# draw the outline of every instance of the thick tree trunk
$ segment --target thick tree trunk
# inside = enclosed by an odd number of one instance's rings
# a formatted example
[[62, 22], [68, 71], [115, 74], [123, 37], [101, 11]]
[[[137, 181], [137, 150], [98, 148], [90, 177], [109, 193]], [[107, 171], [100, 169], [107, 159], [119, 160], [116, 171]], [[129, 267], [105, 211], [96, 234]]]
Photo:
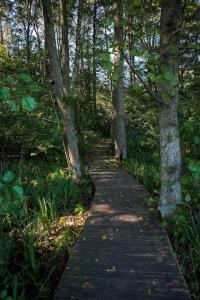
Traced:
[[51, 0], [43, 0], [43, 8], [45, 27], [45, 32], [47, 39], [48, 50], [51, 67], [53, 80], [54, 80], [55, 91], [58, 105], [60, 109], [67, 138], [68, 146], [68, 153], [71, 166], [76, 176], [80, 178], [81, 172], [80, 163], [76, 133], [74, 123], [73, 111], [70, 105], [66, 104], [67, 98], [67, 88], [63, 86], [63, 81], [61, 71], [56, 45], [55, 34], [52, 13], [52, 7]]
[[117, 79], [114, 85], [113, 92], [113, 132], [115, 153], [115, 157], [120, 160], [125, 159], [127, 155], [127, 148], [126, 135], [125, 127], [124, 104], [124, 99], [123, 76], [123, 70], [124, 68], [123, 63], [123, 59], [121, 51], [123, 44], [123, 37], [122, 14], [122, 1], [120, 0], [113, 1], [114, 21], [115, 43], [114, 66], [114, 72], [117, 77]]
[[179, 32], [181, 8], [181, 0], [161, 0], [161, 26], [160, 49], [160, 61], [161, 73], [164, 79], [159, 86], [159, 91], [163, 101], [165, 101], [167, 105], [162, 106], [160, 120], [160, 143], [161, 165], [161, 192], [159, 205], [159, 209], [163, 217], [169, 217], [172, 215], [176, 205], [182, 201], [181, 188], [180, 181], [181, 161], [180, 141], [179, 137], [177, 112], [178, 96], [178, 52]]

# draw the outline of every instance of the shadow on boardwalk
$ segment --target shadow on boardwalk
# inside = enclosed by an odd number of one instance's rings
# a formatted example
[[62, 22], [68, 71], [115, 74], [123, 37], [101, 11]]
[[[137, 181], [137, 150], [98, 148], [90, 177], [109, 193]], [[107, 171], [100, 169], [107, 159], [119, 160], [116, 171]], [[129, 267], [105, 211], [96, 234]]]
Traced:
[[148, 194], [144, 187], [140, 184], [132, 177], [111, 163], [106, 155], [106, 147], [99, 147], [89, 156], [91, 165], [91, 175], [96, 188], [95, 198], [83, 232], [77, 244], [70, 260], [64, 271], [60, 282], [55, 294], [54, 300], [75, 299], [97, 299], [101, 300], [114, 299], [131, 299], [138, 300], [155, 299], [160, 300], [164, 299], [173, 300], [190, 299], [189, 293], [170, 245], [166, 234], [161, 225], [157, 212], [149, 208], [145, 203], [145, 198]]

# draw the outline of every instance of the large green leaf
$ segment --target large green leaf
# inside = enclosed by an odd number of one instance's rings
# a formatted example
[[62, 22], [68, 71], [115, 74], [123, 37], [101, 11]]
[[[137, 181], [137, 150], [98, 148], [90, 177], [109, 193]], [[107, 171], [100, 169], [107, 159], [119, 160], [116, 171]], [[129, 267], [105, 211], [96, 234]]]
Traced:
[[37, 102], [36, 101], [33, 97], [29, 96], [26, 96], [22, 98], [22, 107], [26, 110], [30, 112], [34, 110], [37, 106]]
[[3, 177], [3, 181], [7, 183], [12, 181], [14, 179], [14, 175], [12, 171], [6, 171], [8, 172], [4, 173]]

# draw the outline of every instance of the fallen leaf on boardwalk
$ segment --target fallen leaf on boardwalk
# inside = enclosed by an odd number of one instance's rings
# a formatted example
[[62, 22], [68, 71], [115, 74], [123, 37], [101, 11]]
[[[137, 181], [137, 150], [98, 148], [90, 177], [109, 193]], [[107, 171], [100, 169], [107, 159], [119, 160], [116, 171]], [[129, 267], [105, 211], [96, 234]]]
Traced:
[[109, 269], [106, 269], [106, 272], [115, 272], [116, 271], [116, 267], [115, 266], [111, 266], [113, 267]]
[[94, 224], [96, 222], [93, 220], [92, 219], [91, 224]]
[[107, 240], [108, 239], [106, 235], [104, 235], [106, 234], [102, 235], [102, 240]]
[[93, 286], [90, 282], [86, 282], [83, 284], [83, 288], [93, 288]]

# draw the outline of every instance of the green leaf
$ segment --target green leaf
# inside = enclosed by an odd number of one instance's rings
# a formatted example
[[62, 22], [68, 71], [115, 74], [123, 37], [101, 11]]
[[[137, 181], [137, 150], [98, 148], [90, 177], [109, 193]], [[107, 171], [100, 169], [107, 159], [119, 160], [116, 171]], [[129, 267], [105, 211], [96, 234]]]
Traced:
[[3, 98], [5, 100], [9, 99], [11, 95], [10, 94], [9, 90], [7, 88], [3, 87], [0, 91], [1, 98]]
[[153, 81], [157, 80], [156, 79], [155, 74], [150, 72], [148, 73], [147, 74], [148, 79], [149, 78]]
[[23, 218], [25, 216], [25, 212], [24, 209], [21, 208], [18, 212], [18, 216], [19, 218]]
[[0, 183], [0, 189], [4, 188], [3, 187], [3, 183], [1, 181]]
[[32, 93], [40, 92], [41, 91], [41, 87], [36, 84], [31, 84], [29, 87], [29, 91]]
[[190, 202], [191, 200], [191, 195], [189, 194], [188, 193], [185, 197], [185, 201]]
[[140, 85], [139, 84], [135, 84], [133, 85], [133, 89], [135, 92], [139, 92], [138, 93], [142, 91], [142, 89]]
[[172, 73], [168, 71], [164, 72], [164, 78], [169, 81], [173, 81], [174, 80], [174, 76], [173, 73]]
[[160, 5], [160, 0], [153, 0], [153, 1], [152, 5], [156, 7], [159, 7]]
[[19, 112], [19, 106], [13, 101], [9, 101], [8, 103], [9, 107], [12, 112]]
[[101, 54], [102, 60], [105, 62], [110, 62], [110, 54], [108, 52], [104, 52], [102, 53]]
[[196, 144], [200, 144], [200, 136], [195, 135], [193, 138], [194, 143]]
[[196, 173], [200, 174], [200, 162], [199, 161], [191, 160], [188, 165], [188, 169], [193, 172]]
[[20, 79], [26, 83], [32, 83], [32, 79], [30, 75], [22, 73], [21, 75], [20, 73]]
[[15, 82], [14, 78], [10, 76], [7, 77], [3, 80], [9, 84], [14, 84]]
[[186, 185], [190, 184], [190, 177], [186, 175], [185, 175], [181, 177], [181, 181], [180, 179], [182, 185]]
[[29, 96], [26, 96], [22, 98], [22, 107], [26, 110], [30, 112], [34, 110], [37, 106], [37, 102], [36, 101], [33, 97]]
[[21, 186], [17, 185], [16, 185], [12, 187], [14, 188], [13, 189], [19, 197], [23, 197], [24, 193], [23, 188]]
[[9, 171], [5, 172], [7, 173], [4, 173], [3, 177], [3, 181], [7, 183], [7, 182], [11, 182], [14, 178], [14, 176], [13, 172]]

